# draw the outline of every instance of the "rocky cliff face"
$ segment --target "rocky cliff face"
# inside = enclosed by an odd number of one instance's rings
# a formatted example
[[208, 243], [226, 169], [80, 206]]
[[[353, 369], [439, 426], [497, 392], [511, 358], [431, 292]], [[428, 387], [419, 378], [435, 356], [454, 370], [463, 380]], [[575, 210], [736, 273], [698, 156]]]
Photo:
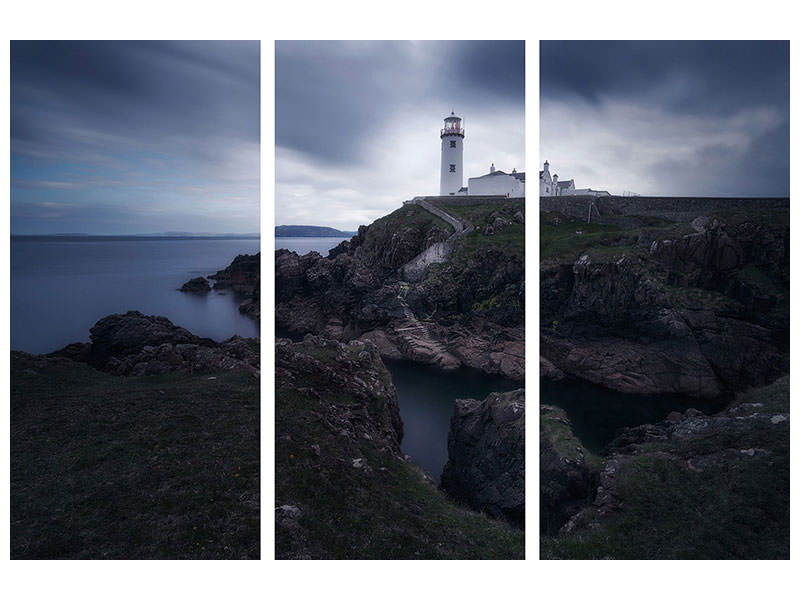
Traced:
[[313, 252], [303, 256], [284, 250], [276, 250], [276, 323], [292, 331], [314, 333], [344, 341], [359, 339], [373, 342], [384, 357], [408, 359], [450, 369], [465, 365], [519, 379], [524, 375], [524, 260], [519, 254], [505, 251], [502, 243], [483, 243], [490, 238], [477, 231], [458, 243], [446, 263], [431, 265], [418, 282], [402, 280], [401, 267], [425, 250], [447, 238], [452, 232], [449, 226], [420, 207], [411, 205], [404, 207], [366, 227], [361, 227], [357, 236], [332, 250], [327, 258]]
[[451, 496], [495, 517], [503, 517], [524, 528], [525, 502], [525, 470], [524, 466], [525, 448], [525, 396], [523, 388], [511, 392], [490, 394], [485, 400], [462, 399], [456, 400], [448, 442], [449, 457], [441, 477], [441, 486]]
[[[549, 373], [561, 373], [629, 393], [677, 393], [706, 398], [756, 385], [763, 385], [788, 371], [788, 231], [782, 224], [760, 222], [755, 217], [726, 224], [715, 218], [694, 219], [694, 233], [672, 237], [658, 230], [616, 232], [617, 240], [598, 244], [544, 263], [541, 272], [541, 350]], [[583, 227], [568, 222], [561, 227]]]

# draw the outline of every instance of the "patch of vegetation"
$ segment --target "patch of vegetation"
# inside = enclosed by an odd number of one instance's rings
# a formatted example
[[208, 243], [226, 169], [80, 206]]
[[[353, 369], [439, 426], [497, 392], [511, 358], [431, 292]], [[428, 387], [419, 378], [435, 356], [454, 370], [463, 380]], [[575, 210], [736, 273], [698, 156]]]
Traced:
[[147, 377], [115, 377], [73, 361], [43, 361], [14, 352], [11, 363], [11, 559], [216, 559], [259, 558], [259, 468], [259, 381], [248, 373], [228, 371], [201, 375], [178, 373]]
[[[788, 559], [789, 541], [789, 430], [761, 430], [754, 428], [744, 435], [722, 430], [685, 442], [664, 442], [650, 445], [639, 454], [625, 458], [617, 474], [623, 502], [616, 516], [600, 523], [596, 528], [558, 537], [541, 537], [541, 558], [594, 559]], [[737, 395], [734, 405], [761, 403], [754, 410], [764, 413], [788, 411], [789, 379], [785, 377], [768, 386]], [[707, 455], [730, 449], [758, 448], [759, 452], [745, 459], [721, 461], [705, 466], [702, 471], [689, 468], [687, 458]]]
[[564, 258], [568, 260], [574, 260], [587, 249], [591, 248], [595, 250], [600, 246], [610, 246], [626, 237], [621, 227], [617, 225], [590, 224], [556, 213], [540, 212], [540, 260], [544, 261], [549, 259]]
[[[353, 398], [323, 394], [319, 397], [279, 388], [276, 395], [276, 505], [287, 503], [296, 506], [303, 512], [295, 524], [276, 527], [276, 557], [282, 558], [373, 559], [433, 559], [524, 558], [524, 533], [505, 523], [456, 505], [432, 484], [414, 464], [403, 461], [381, 447], [377, 440], [357, 439], [341, 435], [325, 422], [326, 405], [353, 406]], [[354, 468], [352, 462], [363, 458], [368, 468]]]

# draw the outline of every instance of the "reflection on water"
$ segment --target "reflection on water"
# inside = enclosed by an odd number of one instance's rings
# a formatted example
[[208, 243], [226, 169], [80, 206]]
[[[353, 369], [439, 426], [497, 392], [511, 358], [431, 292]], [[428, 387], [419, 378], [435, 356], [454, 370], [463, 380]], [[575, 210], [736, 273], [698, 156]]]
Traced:
[[550, 404], [564, 409], [572, 424], [574, 433], [588, 450], [594, 453], [600, 453], [607, 444], [615, 437], [615, 433], [622, 427], [629, 427], [662, 421], [671, 411], [683, 412], [689, 408], [695, 408], [709, 414], [722, 410], [731, 399], [723, 397], [709, 400], [695, 399], [680, 395], [642, 395], [624, 394], [582, 381], [562, 381], [558, 382], [542, 379], [540, 383], [541, 397], [541, 404]]

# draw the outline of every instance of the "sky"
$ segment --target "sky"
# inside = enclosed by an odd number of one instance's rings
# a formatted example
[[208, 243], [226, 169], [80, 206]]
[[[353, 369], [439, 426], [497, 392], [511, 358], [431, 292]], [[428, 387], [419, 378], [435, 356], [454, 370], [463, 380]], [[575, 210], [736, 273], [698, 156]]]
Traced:
[[260, 134], [260, 55], [258, 42], [53, 42], [11, 42], [11, 234], [46, 234], [61, 233], [122, 234], [180, 232], [207, 233], [254, 233], [259, 230]]
[[439, 194], [441, 142], [439, 132], [451, 110], [464, 119], [464, 186], [468, 177], [485, 175], [493, 161], [497, 169], [524, 171], [525, 95], [524, 42], [314, 42], [280, 41], [276, 43], [276, 224], [329, 226], [349, 231], [385, 215], [415, 196]]
[[623, 42], [593, 41], [542, 41], [540, 47], [540, 160], [550, 162], [550, 172], [561, 180], [574, 179], [576, 187], [606, 190], [614, 194], [713, 196], [789, 196], [789, 43], [772, 41], [701, 42], [679, 41]]

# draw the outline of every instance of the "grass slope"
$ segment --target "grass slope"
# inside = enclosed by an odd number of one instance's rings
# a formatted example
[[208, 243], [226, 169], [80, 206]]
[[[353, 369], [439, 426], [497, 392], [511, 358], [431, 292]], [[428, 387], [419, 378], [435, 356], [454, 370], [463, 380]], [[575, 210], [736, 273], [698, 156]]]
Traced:
[[[380, 451], [376, 438], [342, 434], [330, 420], [331, 413], [366, 414], [365, 406], [342, 391], [326, 390], [323, 379], [303, 373], [303, 385], [315, 392], [306, 393], [278, 386], [276, 390], [276, 506], [291, 505], [302, 509], [302, 516], [295, 522], [276, 526], [276, 558], [368, 559], [524, 559], [524, 531], [457, 505], [427, 480], [416, 465], [399, 459], [390, 452]], [[355, 468], [351, 465], [356, 458], [364, 458], [369, 469]], [[321, 348], [317, 360], [330, 360]], [[382, 410], [381, 406], [371, 405], [370, 412]]]
[[11, 558], [206, 559], [259, 557], [259, 382], [248, 373], [234, 372], [198, 375], [175, 373], [161, 376], [124, 378], [108, 375], [83, 364], [66, 361], [47, 361], [13, 352], [11, 364]]

